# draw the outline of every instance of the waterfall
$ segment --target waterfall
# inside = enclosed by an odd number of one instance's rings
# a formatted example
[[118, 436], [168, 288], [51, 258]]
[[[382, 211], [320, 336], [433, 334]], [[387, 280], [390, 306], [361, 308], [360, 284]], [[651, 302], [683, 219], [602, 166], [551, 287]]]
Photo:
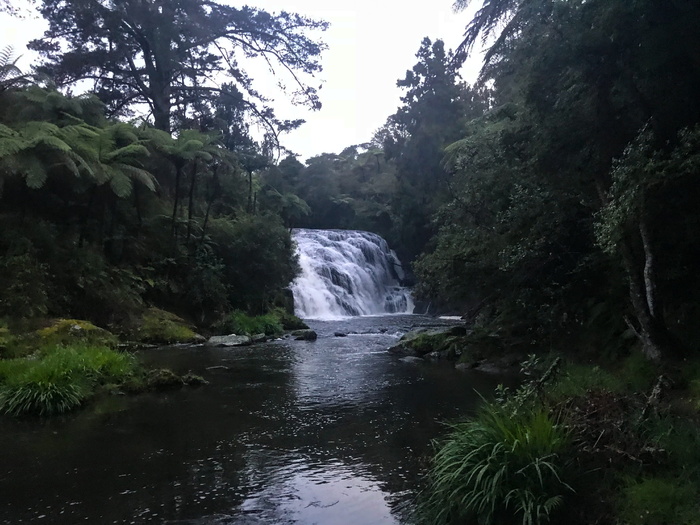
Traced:
[[405, 277], [399, 260], [383, 238], [373, 233], [363, 231], [295, 229], [293, 235], [298, 250], [301, 273], [291, 285], [293, 294], [296, 314], [303, 318], [329, 319], [350, 316], [401, 313], [412, 313], [414, 305], [409, 289], [400, 286], [400, 280]]

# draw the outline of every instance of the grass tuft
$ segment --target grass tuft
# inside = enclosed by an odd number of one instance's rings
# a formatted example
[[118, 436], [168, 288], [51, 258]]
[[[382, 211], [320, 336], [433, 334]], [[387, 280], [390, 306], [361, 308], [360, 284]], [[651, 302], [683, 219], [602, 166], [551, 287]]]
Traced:
[[34, 356], [0, 361], [0, 412], [11, 416], [32, 415], [48, 415], [64, 413], [76, 408], [92, 395], [98, 386], [109, 383], [122, 383], [135, 375], [138, 366], [133, 355], [118, 352], [105, 347], [79, 346], [57, 346], [42, 350], [40, 354]]
[[561, 455], [569, 443], [567, 432], [544, 410], [536, 410], [515, 416], [501, 405], [491, 403], [484, 406], [473, 419], [456, 425], [436, 455], [429, 477], [429, 486], [421, 505], [421, 513], [426, 522], [438, 524], [473, 520], [484, 525], [503, 523], [515, 519], [526, 525], [537, 525], [547, 523], [554, 510], [562, 504], [564, 494], [572, 490], [561, 478], [563, 468]]

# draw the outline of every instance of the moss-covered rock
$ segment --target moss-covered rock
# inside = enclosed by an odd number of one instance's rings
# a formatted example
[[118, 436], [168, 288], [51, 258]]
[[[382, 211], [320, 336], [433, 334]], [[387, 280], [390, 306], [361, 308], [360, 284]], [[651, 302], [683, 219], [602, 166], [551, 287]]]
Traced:
[[138, 341], [147, 343], [160, 344], [189, 343], [201, 342], [205, 339], [195, 332], [190, 324], [175, 314], [156, 308], [149, 308], [143, 313], [140, 324], [133, 335]]
[[82, 343], [97, 346], [116, 347], [118, 340], [116, 336], [107, 330], [100, 328], [85, 320], [71, 319], [57, 319], [48, 326], [36, 331], [36, 335], [38, 339], [39, 346], [47, 346], [60, 344], [65, 345], [77, 343]]
[[183, 378], [172, 371], [171, 369], [161, 368], [149, 371], [146, 378], [146, 388], [153, 390], [158, 390], [182, 387], [184, 385]]

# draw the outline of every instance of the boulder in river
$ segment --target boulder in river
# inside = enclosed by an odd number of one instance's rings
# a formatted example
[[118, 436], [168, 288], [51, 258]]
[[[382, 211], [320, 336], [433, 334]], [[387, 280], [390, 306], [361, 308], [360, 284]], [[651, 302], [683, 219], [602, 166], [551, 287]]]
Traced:
[[348, 334], [343, 332], [334, 332], [334, 336], [337, 337], [347, 337]]
[[250, 336], [253, 343], [259, 343], [264, 342], [268, 340], [268, 336], [264, 333], [261, 333]]
[[297, 340], [315, 341], [318, 337], [316, 331], [309, 329], [299, 330], [294, 331], [291, 335]]
[[252, 343], [251, 337], [244, 335], [229, 334], [231, 335], [214, 336], [210, 337], [207, 344], [214, 346], [232, 347], [239, 346], [246, 346]]

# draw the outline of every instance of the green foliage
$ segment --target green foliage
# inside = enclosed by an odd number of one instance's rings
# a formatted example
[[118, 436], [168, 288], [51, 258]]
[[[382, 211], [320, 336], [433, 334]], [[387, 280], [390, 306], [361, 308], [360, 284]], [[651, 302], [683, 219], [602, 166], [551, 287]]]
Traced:
[[627, 523], [631, 525], [697, 525], [700, 512], [700, 506], [698, 502], [699, 491], [697, 486], [675, 479], [669, 479], [654, 477], [650, 477], [637, 481], [632, 481], [623, 489], [620, 504], [620, 516]]
[[267, 335], [280, 335], [284, 329], [282, 321], [275, 312], [258, 316], [251, 316], [238, 310], [231, 313], [220, 328], [224, 331], [241, 335], [255, 335], [263, 333]]
[[[262, 95], [253, 88], [252, 81], [240, 64], [233, 68], [228, 53], [244, 53], [248, 58], [263, 61], [285, 79], [281, 89], [289, 81], [294, 87], [289, 90], [294, 102], [317, 108], [319, 104], [316, 89], [304, 81], [320, 70], [319, 57], [325, 46], [307, 37], [307, 31], [325, 30], [327, 23], [288, 12], [274, 13], [251, 7], [238, 8], [225, 3], [211, 2], [206, 7], [193, 0], [162, 6], [147, 4], [96, 5], [90, 0], [78, 0], [58, 5], [52, 0], [40, 2], [39, 10], [49, 23], [44, 37], [29, 43], [43, 58], [42, 71], [69, 85], [88, 79], [94, 79], [97, 93], [109, 105], [112, 114], [129, 114], [134, 104], [148, 105], [152, 111], [156, 127], [169, 132], [172, 121], [178, 120], [179, 127], [198, 127], [214, 117], [207, 109], [216, 102], [219, 92], [239, 102], [248, 115], [275, 133], [291, 129], [299, 122], [278, 120]], [[236, 84], [224, 90], [208, 78], [229, 77]], [[191, 90], [196, 86], [197, 97], [176, 97], [175, 93]], [[124, 24], [140, 29], [135, 33], [123, 30]], [[147, 65], [130, 68], [122, 65], [135, 63]], [[157, 72], [146, 64], [158, 64]], [[99, 22], [94, 15], [96, 10], [100, 12]]]
[[128, 354], [117, 352], [106, 347], [84, 346], [73, 345], [47, 347], [42, 350], [39, 355], [28, 358], [0, 360], [0, 412], [13, 416], [30, 415], [49, 415], [67, 412], [77, 407], [93, 394], [96, 387], [102, 384], [123, 382], [129, 379], [136, 373], [137, 367], [134, 357]]
[[0, 257], [0, 316], [12, 316], [30, 318], [45, 315], [48, 311], [49, 298], [47, 293], [48, 265], [40, 262], [31, 243], [26, 242], [26, 251], [16, 247], [4, 257]]
[[256, 312], [262, 312], [280, 289], [288, 285], [296, 275], [298, 270], [297, 261], [289, 231], [285, 229], [277, 217], [270, 215], [262, 216], [244, 216], [236, 220], [225, 218], [218, 218], [211, 221], [210, 235], [214, 246], [214, 252], [220, 259], [224, 266], [223, 275], [228, 290], [230, 306]]
[[271, 314], [275, 316], [278, 320], [284, 330], [290, 330], [309, 329], [308, 325], [296, 316], [290, 313], [284, 309], [279, 307], [271, 309]]
[[426, 499], [422, 503], [424, 517], [431, 523], [455, 523], [473, 519], [484, 525], [516, 522], [527, 525], [547, 523], [571, 488], [563, 481], [565, 454], [569, 441], [565, 428], [558, 424], [544, 410], [524, 411], [515, 416], [500, 404], [486, 404], [472, 420], [456, 424], [436, 454], [430, 473]]

